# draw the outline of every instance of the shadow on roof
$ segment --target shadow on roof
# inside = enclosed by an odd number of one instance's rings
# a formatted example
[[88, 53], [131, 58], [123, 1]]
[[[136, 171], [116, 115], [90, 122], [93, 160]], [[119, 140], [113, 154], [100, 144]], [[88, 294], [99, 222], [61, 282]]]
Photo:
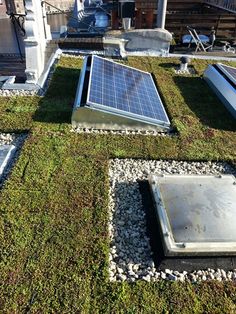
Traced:
[[71, 117], [76, 90], [80, 73], [80, 69], [75, 69], [62, 67], [58, 66], [55, 71], [53, 75], [53, 79], [50, 84], [45, 96], [39, 102], [39, 106], [35, 113], [34, 117], [34, 121], [49, 123], [71, 123]]
[[231, 114], [227, 110], [224, 105], [217, 97], [202, 78], [196, 77], [192, 77], [176, 76], [172, 78], [184, 98], [186, 104], [189, 108], [199, 119], [201, 123], [209, 127], [216, 129], [228, 131], [236, 131], [236, 125], [235, 120]]

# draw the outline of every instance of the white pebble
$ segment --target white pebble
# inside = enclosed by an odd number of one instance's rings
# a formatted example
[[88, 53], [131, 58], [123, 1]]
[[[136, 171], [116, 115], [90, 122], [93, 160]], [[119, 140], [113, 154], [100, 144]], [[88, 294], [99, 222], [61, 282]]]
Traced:
[[216, 270], [209, 268], [207, 270], [197, 269], [191, 273], [184, 271], [182, 273], [177, 270], [164, 269], [165, 271], [158, 272], [153, 261], [146, 221], [146, 215], [143, 208], [142, 199], [139, 188], [138, 180], [146, 180], [149, 173], [157, 174], [161, 173], [166, 174], [176, 173], [183, 174], [209, 174], [218, 175], [222, 173], [236, 175], [236, 171], [229, 164], [220, 162], [198, 162], [176, 161], [144, 160], [122, 159], [114, 159], [109, 161], [109, 180], [110, 184], [109, 199], [109, 233], [111, 244], [109, 259], [110, 269], [112, 271], [116, 270], [116, 280], [121, 281], [127, 280], [131, 282], [138, 279], [144, 280], [148, 282], [161, 279], [179, 281], [189, 280], [193, 282], [211, 280], [236, 280], [236, 270], [232, 270], [231, 273], [221, 269]]

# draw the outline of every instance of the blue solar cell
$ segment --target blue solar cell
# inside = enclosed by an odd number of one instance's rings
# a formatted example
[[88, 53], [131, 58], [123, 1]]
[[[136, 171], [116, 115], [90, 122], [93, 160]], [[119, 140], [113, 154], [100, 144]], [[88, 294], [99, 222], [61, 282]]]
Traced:
[[116, 63], [112, 61], [101, 58], [102, 57], [93, 56], [90, 78], [89, 89], [87, 104], [94, 106], [103, 106], [104, 110], [115, 110], [134, 117], [138, 116], [143, 118], [145, 117], [155, 122], [154, 120], [163, 122], [169, 125], [170, 123], [160, 98], [150, 73], [145, 72]]

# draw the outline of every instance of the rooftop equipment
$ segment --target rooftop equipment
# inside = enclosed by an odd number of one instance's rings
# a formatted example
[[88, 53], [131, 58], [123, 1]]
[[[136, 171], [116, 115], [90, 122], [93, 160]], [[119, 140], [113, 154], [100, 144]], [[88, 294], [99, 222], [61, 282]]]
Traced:
[[79, 81], [72, 116], [72, 125], [77, 127], [86, 128], [116, 130], [144, 130], [167, 131], [170, 127], [170, 122], [167, 115], [153, 80], [151, 74], [119, 63], [96, 56], [86, 57], [84, 62]]
[[216, 63], [218, 64], [209, 65], [205, 71], [203, 76], [209, 85], [217, 95], [226, 107], [231, 113], [236, 120], [236, 68], [226, 65], [220, 63]]
[[160, 229], [165, 256], [209, 256], [236, 255], [236, 230], [235, 226], [236, 216], [236, 201], [235, 197], [236, 189], [236, 181], [233, 175], [212, 176], [202, 175], [169, 175], [157, 176], [151, 175], [149, 178], [150, 187], [154, 199], [156, 216]]
[[185, 56], [182, 56], [180, 59], [180, 69], [178, 69], [182, 72], [188, 72], [188, 65], [190, 62], [190, 58]]
[[118, 6], [119, 17], [122, 19], [123, 27], [126, 31], [127, 30], [131, 28], [131, 19], [134, 18], [135, 14], [135, 0], [119, 0], [119, 8]]
[[133, 52], [142, 51], [146, 51], [144, 52], [150, 51], [150, 53], [156, 52], [154, 53], [164, 56], [168, 55], [171, 41], [172, 40], [172, 36], [167, 30], [163, 29], [137, 29], [135, 30], [131, 30], [127, 32], [125, 32], [120, 36], [124, 39], [129, 41], [127, 43], [124, 49], [128, 52], [129, 51], [135, 51]]

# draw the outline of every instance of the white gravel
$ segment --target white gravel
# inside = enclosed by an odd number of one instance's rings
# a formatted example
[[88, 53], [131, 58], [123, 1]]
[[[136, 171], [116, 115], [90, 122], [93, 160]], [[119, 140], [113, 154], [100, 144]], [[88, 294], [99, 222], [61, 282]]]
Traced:
[[126, 159], [122, 160], [118, 159], [110, 160], [109, 169], [110, 190], [109, 211], [109, 230], [110, 242], [109, 265], [109, 277], [111, 281], [127, 281], [132, 282], [139, 279], [147, 281], [156, 281], [160, 279], [179, 281], [188, 280], [192, 282], [208, 280], [214, 279], [219, 281], [226, 280], [236, 280], [236, 268], [226, 272], [222, 269], [195, 270], [191, 274], [186, 271], [180, 272], [168, 269], [164, 271], [157, 271], [153, 262], [151, 249], [147, 235], [145, 213], [142, 205], [142, 201], [137, 180], [147, 180], [148, 173], [159, 174], [210, 174], [214, 175], [223, 174], [231, 174], [236, 175], [236, 170], [226, 163], [218, 162], [201, 162], [138, 160]]
[[[85, 52], [84, 55], [80, 55], [78, 52], [78, 54], [72, 53], [74, 52], [70, 53], [63, 52], [61, 55], [63, 57], [70, 57], [80, 59], [84, 59]], [[97, 52], [93, 53], [91, 54], [97, 54], [95, 53]]]
[[[22, 90], [24, 89], [19, 90], [15, 90], [1, 89], [1, 85], [3, 84], [0, 84], [0, 96], [6, 97], [19, 96], [33, 96], [35, 95], [44, 96], [49, 86], [52, 79], [53, 74], [56, 68], [56, 64], [58, 63], [59, 59], [56, 59], [51, 67], [47, 78], [44, 84], [43, 88], [42, 89], [39, 85], [35, 90]], [[61, 56], [68, 57], [78, 58], [83, 59], [84, 57], [80, 55], [77, 55], [62, 53]]]
[[131, 130], [111, 130], [101, 129], [87, 128], [73, 127], [71, 130], [71, 132], [81, 134], [85, 133], [88, 134], [101, 134], [99, 135], [106, 134], [125, 135], [138, 135], [151, 136], [149, 135], [156, 136], [164, 136], [162, 137], [169, 136], [175, 136], [179, 135], [175, 132], [169, 131], [164, 132], [155, 130], [135, 130], [137, 131]]
[[37, 94], [39, 92], [36, 90], [31, 91], [23, 90], [10, 90], [0, 89], [0, 96], [6, 97], [19, 96], [32, 96]]
[[43, 88], [40, 86], [36, 84], [35, 86], [35, 90], [22, 90], [24, 89], [19, 90], [13, 89], [9, 90], [5, 89], [1, 89], [1, 85], [0, 88], [0, 96], [6, 97], [19, 96], [33, 96], [37, 95], [39, 96], [43, 96], [45, 95], [48, 88], [52, 79], [53, 74], [56, 68], [57, 62], [58, 64], [59, 59], [56, 59], [52, 65], [49, 72], [45, 82]]
[[21, 141], [23, 135], [25, 138], [25, 133], [24, 135], [20, 134], [10, 133], [0, 133], [0, 145], [11, 145], [9, 144], [16, 145], [16, 147], [19, 143], [19, 141]]
[[194, 68], [192, 65], [189, 65], [187, 69], [188, 70], [180, 70], [180, 67], [179, 66], [174, 68], [173, 71], [174, 69], [175, 74], [182, 75], [195, 75], [196, 73], [195, 69]]

